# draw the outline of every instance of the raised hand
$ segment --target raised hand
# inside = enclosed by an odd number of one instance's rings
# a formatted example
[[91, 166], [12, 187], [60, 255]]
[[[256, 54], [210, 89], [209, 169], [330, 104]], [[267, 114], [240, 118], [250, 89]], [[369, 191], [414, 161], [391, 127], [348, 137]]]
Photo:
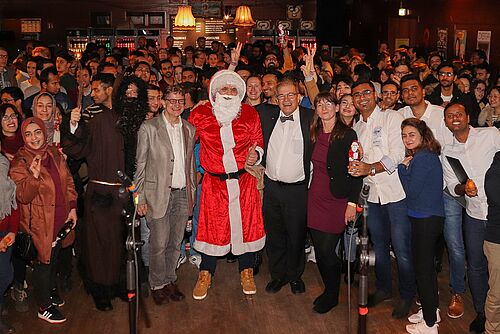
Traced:
[[78, 107], [73, 109], [72, 109], [70, 117], [70, 122], [72, 126], [77, 126], [77, 125], [81, 118], [81, 106]]
[[36, 155], [33, 159], [30, 168], [29, 168], [33, 176], [37, 179], [39, 178], [41, 166], [41, 159], [42, 159], [40, 155]]
[[231, 63], [236, 64], [238, 63], [243, 45], [241, 42], [238, 42], [236, 48], [233, 48], [231, 51]]

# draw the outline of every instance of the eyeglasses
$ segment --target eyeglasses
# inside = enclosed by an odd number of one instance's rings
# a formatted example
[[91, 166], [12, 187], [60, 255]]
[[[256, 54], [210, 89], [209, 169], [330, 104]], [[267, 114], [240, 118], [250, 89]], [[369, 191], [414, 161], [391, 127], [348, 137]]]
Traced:
[[357, 99], [363, 97], [361, 96], [366, 97], [370, 96], [373, 92], [369, 89], [363, 91], [354, 93], [352, 95], [354, 99]]
[[0, 55], [0, 58], [7, 59], [8, 57], [8, 55]]
[[16, 101], [12, 98], [6, 99], [8, 98], [5, 98], [0, 100], [2, 101], [0, 102], [5, 103], [12, 103]]
[[397, 94], [397, 92], [393, 91], [383, 91], [382, 94], [382, 96], [396, 96]]
[[289, 99], [293, 99], [297, 94], [298, 93], [289, 93], [287, 94], [281, 94], [277, 95], [277, 99], [280, 100], [285, 100], [285, 98]]
[[4, 115], [1, 120], [6, 122], [10, 120], [16, 120], [18, 119], [18, 115], [14, 113], [15, 114], [8, 115]]
[[177, 104], [182, 105], [185, 103], [185, 99], [167, 99], [165, 100], [169, 102], [169, 103], [173, 105]]
[[439, 76], [442, 77], [450, 77], [454, 76], [454, 73], [452, 72], [439, 72]]

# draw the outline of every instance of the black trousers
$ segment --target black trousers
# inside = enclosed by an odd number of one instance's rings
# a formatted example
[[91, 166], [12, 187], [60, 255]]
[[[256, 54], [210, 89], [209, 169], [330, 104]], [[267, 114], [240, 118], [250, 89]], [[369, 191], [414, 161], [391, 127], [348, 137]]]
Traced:
[[443, 232], [444, 222], [444, 217], [433, 216], [428, 218], [409, 218], [412, 225], [412, 251], [418, 291], [422, 307], [424, 320], [428, 326], [433, 326], [436, 321], [436, 310], [439, 306], [438, 289], [437, 275], [434, 263], [436, 249], [439, 239]]
[[[239, 264], [239, 270], [240, 272], [248, 268], [253, 268], [255, 264], [255, 253], [251, 252], [248, 252], [237, 256]], [[200, 265], [200, 270], [208, 270], [213, 276], [215, 273], [217, 260], [218, 258], [214, 256], [207, 255], [201, 252], [202, 261]]]
[[50, 263], [48, 264], [41, 263], [37, 261], [34, 266], [33, 277], [33, 281], [35, 293], [38, 305], [42, 308], [45, 308], [51, 305], [50, 297], [53, 289], [56, 289], [56, 264], [60, 248], [60, 242], [54, 247], [52, 249]]
[[328, 233], [320, 231], [311, 228], [310, 231], [314, 246], [316, 260], [325, 288], [325, 293], [329, 295], [332, 300], [338, 302], [339, 294], [342, 262], [336, 253], [336, 249], [340, 239], [343, 234]]
[[278, 279], [292, 281], [300, 279], [305, 267], [305, 252], [304, 248], [306, 235], [307, 209], [307, 186], [305, 182], [300, 184], [286, 184], [279, 182], [273, 181], [266, 177], [263, 204], [263, 215], [266, 234], [266, 249], [268, 257], [271, 276], [273, 280]]

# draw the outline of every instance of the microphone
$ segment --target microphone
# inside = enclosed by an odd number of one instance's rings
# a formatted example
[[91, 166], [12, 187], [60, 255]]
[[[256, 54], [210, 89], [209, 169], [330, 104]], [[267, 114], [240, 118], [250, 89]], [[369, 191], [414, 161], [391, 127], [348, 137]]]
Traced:
[[134, 193], [137, 191], [137, 187], [136, 186], [130, 178], [124, 173], [120, 170], [118, 170], [117, 173], [117, 175], [125, 188], [126, 188], [126, 190], [132, 193]]

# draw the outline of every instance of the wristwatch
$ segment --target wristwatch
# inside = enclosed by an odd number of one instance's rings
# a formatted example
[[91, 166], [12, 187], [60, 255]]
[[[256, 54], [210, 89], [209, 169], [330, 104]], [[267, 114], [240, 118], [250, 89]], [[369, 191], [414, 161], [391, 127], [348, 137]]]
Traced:
[[375, 176], [376, 174], [376, 167], [374, 166], [373, 165], [370, 169], [370, 176]]

